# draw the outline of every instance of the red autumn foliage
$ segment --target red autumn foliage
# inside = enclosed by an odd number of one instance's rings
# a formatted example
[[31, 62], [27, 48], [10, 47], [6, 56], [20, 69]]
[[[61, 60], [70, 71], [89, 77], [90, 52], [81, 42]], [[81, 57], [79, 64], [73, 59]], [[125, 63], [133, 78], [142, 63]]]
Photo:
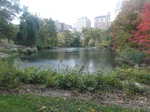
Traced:
[[145, 3], [144, 6], [143, 10], [141, 14], [141, 21], [137, 28], [137, 30], [138, 31], [134, 32], [134, 37], [130, 40], [132, 41], [138, 45], [140, 49], [141, 50], [150, 54], [150, 3]]

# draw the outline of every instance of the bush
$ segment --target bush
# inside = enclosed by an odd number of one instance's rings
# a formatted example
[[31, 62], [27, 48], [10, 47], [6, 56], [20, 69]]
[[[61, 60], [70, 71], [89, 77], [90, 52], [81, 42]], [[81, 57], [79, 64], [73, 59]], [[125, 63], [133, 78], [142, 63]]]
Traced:
[[101, 90], [108, 91], [112, 90], [113, 89], [122, 89], [122, 85], [121, 81], [117, 79], [115, 75], [111, 74], [107, 75], [98, 76], [97, 78], [96, 78], [98, 83], [98, 87], [97, 88]]
[[64, 73], [58, 73], [54, 71], [50, 70], [45, 70], [43, 71], [37, 68], [30, 67], [23, 70], [18, 70], [15, 66], [14, 68], [13, 63], [7, 60], [0, 60], [0, 87], [3, 88], [10, 88], [17, 87], [21, 82], [27, 84], [43, 84], [47, 86], [48, 87], [55, 87], [65, 89], [76, 89], [82, 91], [92, 91], [92, 92], [97, 90], [106, 91], [111, 91], [115, 89], [122, 90], [133, 94], [136, 93], [140, 93], [144, 92], [144, 88], [140, 88], [135, 84], [139, 83], [146, 84], [150, 85], [150, 70], [145, 68], [130, 68], [126, 67], [122, 68], [118, 68], [115, 70], [109, 73], [91, 74], [82, 74], [81, 72], [73, 71], [68, 71]]
[[20, 70], [20, 74], [19, 77], [20, 81], [29, 84], [27, 83], [34, 84], [43, 84], [52, 85], [50, 84], [53, 79], [55, 79], [54, 77], [58, 74], [54, 71], [49, 70], [51, 69], [47, 70], [42, 70], [38, 68], [32, 67], [30, 67], [23, 70]]
[[78, 86], [78, 88], [82, 91], [93, 91], [97, 89], [98, 84], [96, 80], [96, 76], [94, 75], [82, 75], [84, 76], [80, 76], [80, 81], [79, 79], [80, 82]]
[[150, 73], [147, 73], [142, 75], [138, 74], [136, 78], [137, 82], [144, 83], [142, 84], [150, 85]]
[[27, 68], [23, 70], [20, 72], [20, 77], [19, 75], [20, 81], [21, 81], [25, 83], [37, 84], [37, 83], [41, 84], [45, 82], [46, 76], [45, 72], [44, 71], [42, 72], [38, 72], [40, 71], [36, 68], [30, 67], [31, 68]]
[[128, 47], [126, 48], [120, 52], [120, 56], [124, 58], [126, 60], [130, 61], [135, 64], [140, 64], [143, 60], [145, 56], [145, 54], [138, 50], [131, 48]]
[[145, 68], [120, 68], [115, 71], [116, 75], [117, 78], [122, 81], [127, 80], [135, 80], [135, 81], [140, 83], [147, 84], [149, 85], [150, 83], [150, 70]]
[[125, 92], [130, 95], [134, 95], [138, 93], [138, 94], [142, 94], [147, 91], [145, 90], [147, 89], [145, 89], [133, 80], [131, 81], [126, 81], [123, 83], [123, 87]]
[[56, 76], [56, 86], [64, 89], [70, 89], [77, 88], [77, 87], [79, 83], [78, 84], [79, 79], [79, 75], [73, 74], [69, 74], [67, 75], [60, 75]]
[[7, 59], [2, 59], [4, 60], [0, 60], [0, 87], [3, 88], [13, 88], [17, 86], [19, 82], [18, 75], [19, 75], [15, 67], [13, 67], [12, 63], [7, 61], [5, 60]]

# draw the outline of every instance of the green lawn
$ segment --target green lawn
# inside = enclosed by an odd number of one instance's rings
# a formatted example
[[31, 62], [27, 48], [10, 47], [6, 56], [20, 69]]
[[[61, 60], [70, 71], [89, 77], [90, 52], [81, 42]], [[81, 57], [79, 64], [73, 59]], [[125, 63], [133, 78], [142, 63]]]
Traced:
[[37, 96], [25, 95], [0, 95], [0, 112], [145, 112], [147, 111], [137, 110], [124, 109], [116, 106], [108, 107], [101, 106], [92, 102], [88, 102], [79, 100], [71, 99], [58, 98], [44, 97]]

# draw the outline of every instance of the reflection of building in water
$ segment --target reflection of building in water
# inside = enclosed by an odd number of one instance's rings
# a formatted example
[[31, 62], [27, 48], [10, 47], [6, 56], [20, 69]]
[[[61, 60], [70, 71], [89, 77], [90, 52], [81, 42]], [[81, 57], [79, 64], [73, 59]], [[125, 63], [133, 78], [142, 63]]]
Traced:
[[110, 13], [106, 14], [108, 15], [103, 15], [96, 17], [95, 16], [94, 25], [95, 28], [104, 29], [108, 29], [109, 28], [111, 23], [110, 20]]

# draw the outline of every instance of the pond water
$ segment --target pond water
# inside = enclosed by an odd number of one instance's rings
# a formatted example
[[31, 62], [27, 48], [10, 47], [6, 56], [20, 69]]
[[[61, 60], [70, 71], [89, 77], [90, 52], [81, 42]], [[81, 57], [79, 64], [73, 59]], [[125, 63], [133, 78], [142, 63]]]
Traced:
[[34, 67], [38, 67], [42, 69], [46, 69], [51, 68], [55, 70], [59, 71], [67, 69], [80, 69], [84, 72], [90, 72], [90, 73], [102, 71], [108, 71], [112, 70], [113, 66], [113, 55], [111, 51], [107, 49], [93, 48], [55, 48], [57, 49], [45, 50], [41, 51], [36, 54], [33, 56], [27, 56], [22, 58], [21, 68], [22, 67], [24, 68], [33, 66]]

